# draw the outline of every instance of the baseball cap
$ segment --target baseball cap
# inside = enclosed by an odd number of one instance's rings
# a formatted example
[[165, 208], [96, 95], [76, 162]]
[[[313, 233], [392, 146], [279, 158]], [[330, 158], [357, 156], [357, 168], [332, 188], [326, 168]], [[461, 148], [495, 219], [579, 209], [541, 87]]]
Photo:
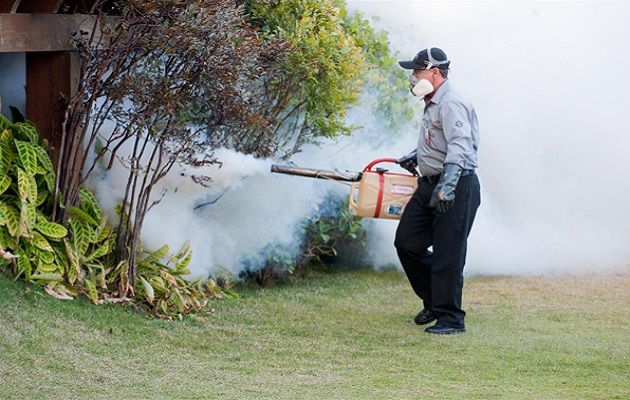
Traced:
[[437, 67], [440, 69], [448, 69], [450, 62], [442, 49], [435, 47], [421, 50], [411, 61], [399, 61], [399, 65], [403, 68], [408, 69], [425, 69], [429, 67]]

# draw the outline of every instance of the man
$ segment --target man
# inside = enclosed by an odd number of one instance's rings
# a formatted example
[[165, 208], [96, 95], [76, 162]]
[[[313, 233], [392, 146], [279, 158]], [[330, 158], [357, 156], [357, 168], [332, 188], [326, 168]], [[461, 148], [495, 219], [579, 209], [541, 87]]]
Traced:
[[417, 174], [416, 166], [419, 170], [418, 188], [407, 205], [396, 232], [395, 245], [400, 261], [414, 291], [422, 300], [424, 307], [414, 319], [416, 324], [425, 325], [437, 320], [434, 326], [427, 328], [425, 332], [436, 334], [453, 334], [465, 332], [465, 312], [462, 308], [463, 272], [467, 247], [467, 241], [480, 201], [480, 184], [475, 171], [478, 166], [477, 155], [479, 137], [477, 116], [473, 107], [454, 87], [448, 77], [450, 62], [444, 52], [437, 47], [421, 50], [411, 61], [399, 61], [402, 68], [413, 70], [409, 78], [411, 92], [424, 100], [425, 106], [419, 143], [415, 151], [396, 161], [403, 167]]

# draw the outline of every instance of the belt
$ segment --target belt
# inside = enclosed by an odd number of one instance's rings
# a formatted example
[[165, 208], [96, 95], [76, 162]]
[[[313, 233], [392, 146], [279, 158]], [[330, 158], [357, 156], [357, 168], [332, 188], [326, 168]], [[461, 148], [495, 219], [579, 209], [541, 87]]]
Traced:
[[[439, 182], [441, 175], [442, 174], [434, 174], [436, 175], [423, 176], [422, 178], [426, 181], [430, 183], [435, 183]], [[460, 176], [462, 177], [475, 174], [475, 170], [473, 169], [466, 169], [468, 170], [463, 170]]]

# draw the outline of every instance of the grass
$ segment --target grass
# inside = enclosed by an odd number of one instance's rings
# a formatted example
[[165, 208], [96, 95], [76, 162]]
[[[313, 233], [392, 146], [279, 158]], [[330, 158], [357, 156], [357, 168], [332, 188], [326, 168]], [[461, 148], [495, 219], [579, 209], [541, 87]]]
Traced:
[[152, 320], [115, 305], [94, 306], [86, 300], [58, 301], [36, 289], [24, 290], [23, 286], [0, 275], [0, 399], [96, 399], [123, 398], [146, 399], [599, 399], [630, 399], [630, 270], [605, 276], [517, 277], [473, 277], [466, 280], [464, 300], [467, 313], [467, 334], [448, 337], [429, 335], [411, 321], [419, 306], [404, 276], [395, 271], [311, 271], [297, 278], [296, 283], [264, 289], [240, 288], [241, 298], [214, 302], [209, 322]]

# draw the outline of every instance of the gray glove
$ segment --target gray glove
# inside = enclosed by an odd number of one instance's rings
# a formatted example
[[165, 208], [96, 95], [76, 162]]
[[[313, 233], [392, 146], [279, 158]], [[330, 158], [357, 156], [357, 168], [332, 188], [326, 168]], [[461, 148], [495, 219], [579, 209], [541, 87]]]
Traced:
[[414, 175], [418, 176], [417, 165], [418, 167], [417, 158], [417, 148], [412, 151], [406, 155], [397, 159], [396, 163]]
[[434, 208], [439, 212], [443, 213], [448, 211], [451, 207], [455, 198], [455, 190], [459, 179], [463, 171], [461, 167], [455, 164], [444, 164], [444, 168], [439, 181], [431, 196], [429, 207]]

